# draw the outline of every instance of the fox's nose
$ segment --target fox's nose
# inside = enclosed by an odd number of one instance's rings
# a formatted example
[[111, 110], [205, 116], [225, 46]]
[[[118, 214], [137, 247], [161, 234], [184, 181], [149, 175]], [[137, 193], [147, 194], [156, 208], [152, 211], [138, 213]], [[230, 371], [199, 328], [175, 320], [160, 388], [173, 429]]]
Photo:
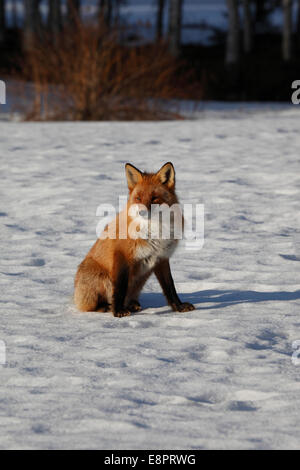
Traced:
[[139, 214], [141, 217], [146, 217], [148, 215], [148, 211], [144, 209], [145, 210], [141, 210], [140, 209]]

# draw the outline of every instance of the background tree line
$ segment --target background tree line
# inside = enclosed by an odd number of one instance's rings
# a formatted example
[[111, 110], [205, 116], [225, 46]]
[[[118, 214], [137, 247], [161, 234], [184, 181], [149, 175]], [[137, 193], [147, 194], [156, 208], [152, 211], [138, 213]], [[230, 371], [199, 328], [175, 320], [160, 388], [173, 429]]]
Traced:
[[[228, 27], [226, 53], [226, 62], [229, 64], [238, 62], [239, 54], [243, 52], [247, 53], [251, 52], [255, 35], [255, 26], [268, 19], [268, 15], [277, 7], [281, 7], [283, 12], [282, 37], [282, 56], [285, 61], [291, 60], [293, 30], [297, 29], [298, 43], [300, 43], [300, 0], [226, 0], [228, 16]], [[82, 0], [66, 0], [67, 14], [62, 16], [62, 0], [48, 0], [48, 17], [45, 25], [42, 21], [40, 11], [40, 0], [24, 0], [24, 23], [22, 27], [24, 32], [24, 47], [30, 46], [33, 35], [40, 34], [43, 29], [48, 29], [54, 36], [61, 30], [63, 21], [73, 22], [76, 17], [80, 17], [80, 5]], [[184, 0], [153, 0], [156, 5], [157, 14], [153, 20], [156, 26], [156, 38], [160, 39], [164, 36], [163, 29], [163, 20], [164, 12], [168, 7], [168, 38], [170, 50], [175, 56], [180, 54], [182, 22]], [[124, 0], [99, 0], [98, 9], [98, 16], [104, 16], [106, 24], [111, 27], [119, 9]], [[0, 0], [0, 43], [4, 44], [7, 29], [6, 20], [6, 7], [10, 2], [13, 17], [12, 27], [16, 26], [16, 0]], [[292, 18], [293, 4], [297, 4], [298, 17]], [[242, 30], [243, 37], [243, 45], [241, 48], [240, 34]], [[242, 13], [242, 20], [240, 19], [240, 9]]]
[[[187, 67], [194, 69], [195, 79], [204, 98], [229, 99], [287, 99], [286, 95], [280, 92], [281, 87], [286, 87], [287, 80], [300, 78], [300, 63], [297, 57], [300, 49], [300, 0], [224, 0], [226, 6], [227, 26], [226, 32], [216, 31], [216, 42], [211, 46], [182, 44], [183, 12], [186, 0], [149, 0], [155, 6], [152, 24], [155, 26], [155, 40], [157, 44], [164, 42], [171, 56], [176, 59], [183, 59]], [[81, 19], [81, 8], [83, 0], [48, 0], [48, 13], [46, 18], [40, 14], [40, 0], [23, 0], [24, 18], [21, 25], [17, 19], [16, 0], [0, 0], [0, 49], [2, 68], [6, 57], [11, 56], [7, 63], [12, 64], [11, 57], [17, 52], [20, 56], [31, 50], [35, 41], [40, 40], [46, 35], [55, 43], [64, 28], [76, 25]], [[119, 27], [120, 11], [121, 4], [126, 4], [126, 0], [98, 0], [94, 21], [105, 25], [108, 31]], [[281, 31], [275, 31], [270, 22], [270, 16], [276, 10], [280, 9], [282, 16]], [[7, 6], [10, 5], [10, 28], [7, 22]], [[269, 91], [267, 81], [273, 89], [273, 94]], [[167, 26], [165, 29], [164, 20], [167, 16]]]

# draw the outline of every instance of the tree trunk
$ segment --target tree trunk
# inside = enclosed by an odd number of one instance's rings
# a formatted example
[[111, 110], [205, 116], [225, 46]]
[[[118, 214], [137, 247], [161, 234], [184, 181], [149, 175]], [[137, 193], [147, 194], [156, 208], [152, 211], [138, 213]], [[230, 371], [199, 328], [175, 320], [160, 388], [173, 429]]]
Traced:
[[35, 0], [25, 0], [25, 12], [24, 33], [24, 49], [29, 51], [32, 47], [34, 42], [34, 38], [36, 30], [35, 31], [36, 26], [35, 21], [35, 8], [36, 4]]
[[77, 23], [80, 18], [80, 0], [67, 0], [67, 15], [69, 24], [73, 25]]
[[265, 12], [265, 5], [264, 1], [260, 0], [255, 0], [255, 24], [257, 24], [263, 22], [265, 18], [266, 13]]
[[156, 27], [156, 40], [159, 41], [160, 41], [163, 35], [163, 20], [165, 4], [165, 0], [157, 0], [157, 8]]
[[297, 3], [297, 13], [296, 30], [296, 34], [297, 48], [299, 51], [300, 47], [300, 0], [298, 0]]
[[182, 6], [183, 0], [170, 0], [169, 7], [169, 31], [168, 35], [169, 41], [169, 48], [170, 52], [174, 57], [178, 57], [180, 53], [181, 37], [182, 13]]
[[287, 62], [291, 60], [291, 47], [292, 25], [292, 0], [282, 0], [283, 14], [283, 20], [282, 43], [282, 52], [283, 60]]
[[121, 4], [123, 0], [115, 0], [114, 11], [114, 24], [118, 26], [119, 24], [120, 26], [121, 10]]
[[228, 14], [228, 28], [226, 48], [226, 56], [225, 61], [227, 66], [235, 65], [239, 62], [239, 25], [238, 4], [238, 0], [227, 0]]
[[4, 43], [5, 37], [5, 0], [0, 0], [0, 45]]
[[40, 5], [41, 0], [35, 0], [34, 15], [35, 30], [37, 34], [41, 36], [42, 34], [43, 29], [42, 20], [39, 8], [39, 3]]
[[54, 39], [55, 39], [61, 30], [62, 23], [61, 10], [60, 0], [49, 0], [48, 24], [49, 30]]
[[101, 21], [102, 19], [109, 29], [110, 28], [112, 23], [112, 0], [100, 0], [99, 9], [99, 15]]
[[36, 36], [41, 33], [42, 28], [39, 7], [40, 0], [25, 0], [25, 14], [24, 29], [23, 44], [25, 50], [29, 50], [33, 47]]
[[244, 46], [244, 50], [246, 54], [250, 53], [252, 49], [252, 22], [250, 4], [250, 0], [243, 0], [243, 19], [244, 17], [243, 26], [243, 32]]
[[18, 27], [18, 20], [17, 7], [16, 0], [12, 0], [11, 5], [12, 26], [14, 29]]

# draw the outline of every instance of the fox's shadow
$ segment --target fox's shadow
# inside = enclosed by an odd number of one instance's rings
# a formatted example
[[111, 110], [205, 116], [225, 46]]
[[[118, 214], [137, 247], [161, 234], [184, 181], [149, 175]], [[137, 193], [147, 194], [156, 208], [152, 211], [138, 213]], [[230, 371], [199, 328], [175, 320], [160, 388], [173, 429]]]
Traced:
[[[300, 300], [300, 290], [292, 292], [282, 291], [266, 292], [262, 292], [247, 290], [204, 290], [191, 293], [179, 293], [180, 299], [184, 302], [190, 302], [194, 304], [198, 310], [205, 309], [223, 308], [233, 305], [247, 303], [254, 303], [270, 301], [283, 301]], [[141, 302], [143, 309], [150, 308], [154, 308], [166, 306], [166, 301], [164, 297], [161, 293], [148, 293], [146, 292], [141, 294]], [[199, 304], [214, 304], [201, 307]]]

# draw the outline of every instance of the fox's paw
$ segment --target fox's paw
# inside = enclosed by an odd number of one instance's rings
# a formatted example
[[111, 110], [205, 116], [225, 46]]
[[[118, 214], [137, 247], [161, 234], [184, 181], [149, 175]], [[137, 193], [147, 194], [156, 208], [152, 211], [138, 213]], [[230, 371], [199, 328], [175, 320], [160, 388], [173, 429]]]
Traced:
[[121, 318], [119, 317], [129, 316], [131, 312], [130, 311], [129, 309], [123, 309], [121, 310], [113, 313], [114, 317], [118, 317]]
[[129, 303], [128, 307], [127, 307], [130, 312], [138, 312], [142, 310], [142, 308], [139, 302], [135, 300], [134, 300]]
[[185, 312], [195, 310], [195, 306], [193, 304], [186, 302], [185, 302], [176, 306], [176, 310], [180, 312]]

